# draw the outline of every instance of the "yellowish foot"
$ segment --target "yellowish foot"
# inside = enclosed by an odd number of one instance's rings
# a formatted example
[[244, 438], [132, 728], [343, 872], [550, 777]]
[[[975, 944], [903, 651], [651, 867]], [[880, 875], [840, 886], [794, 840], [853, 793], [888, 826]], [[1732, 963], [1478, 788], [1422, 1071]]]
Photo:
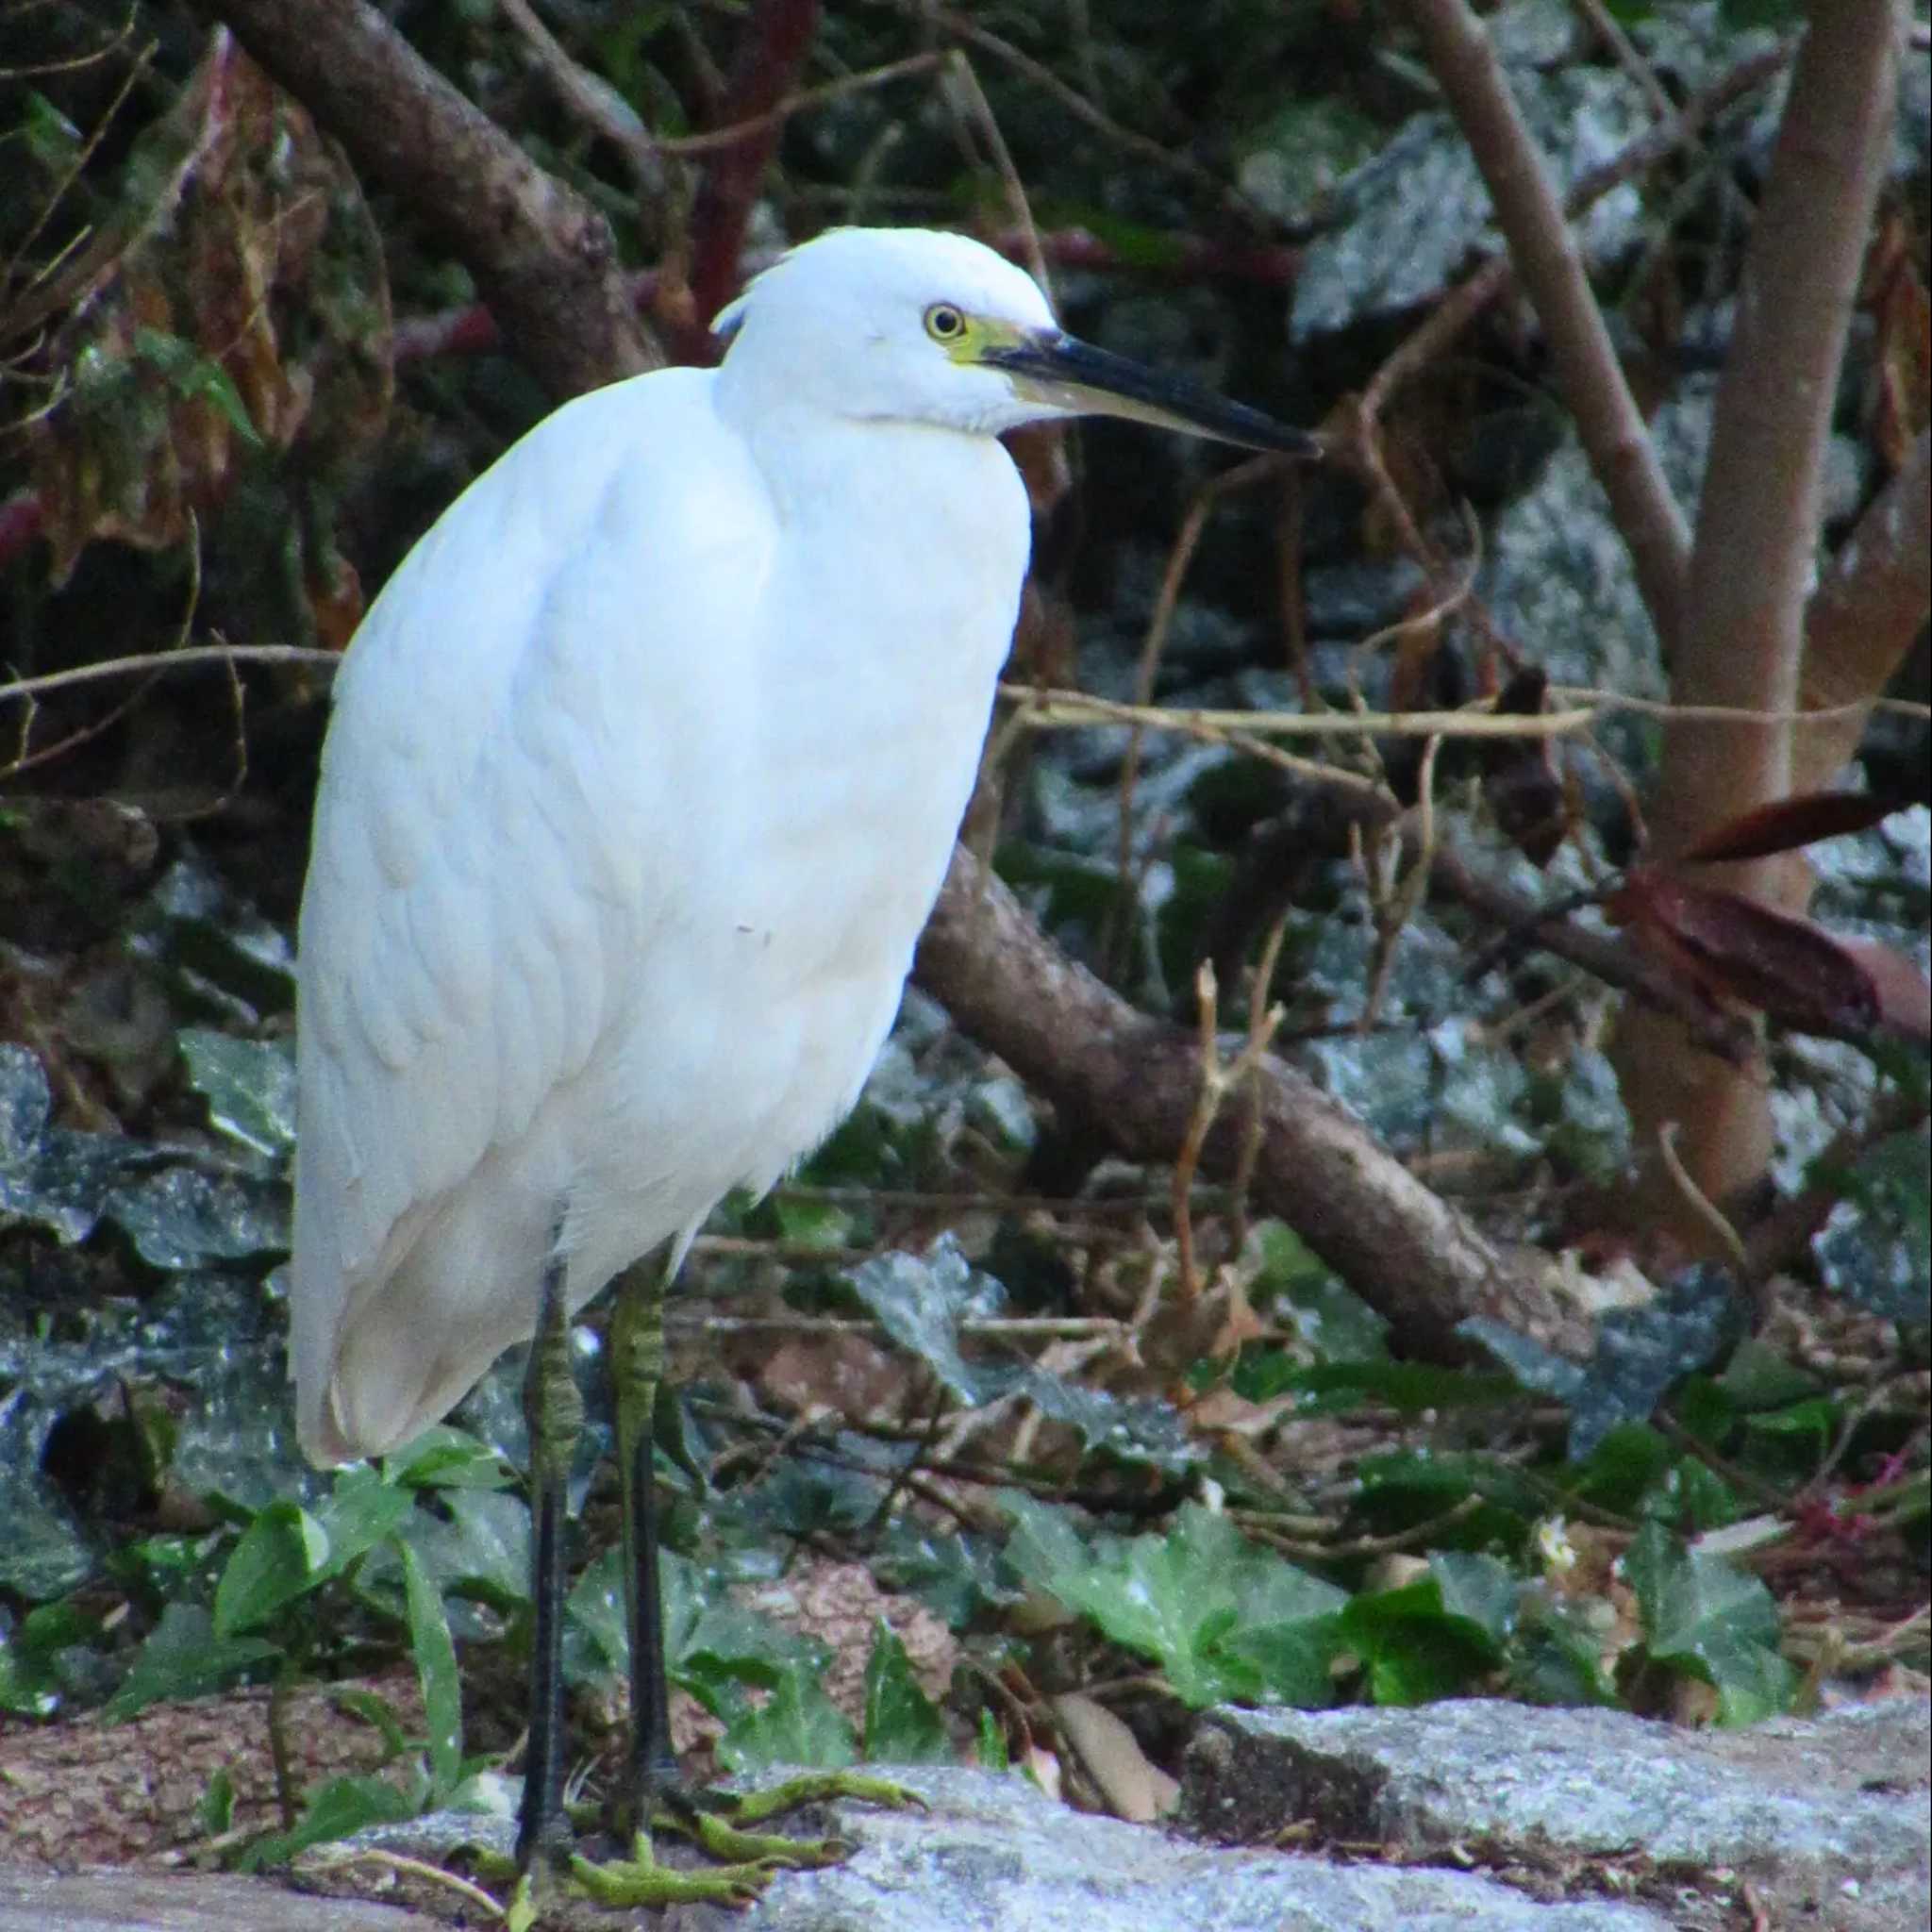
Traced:
[[[708, 1867], [673, 1867], [658, 1860], [649, 1833], [637, 1833], [629, 1858], [603, 1860], [574, 1855], [559, 1875], [567, 1889], [601, 1906], [627, 1909], [703, 1903], [741, 1908], [754, 1903], [780, 1869], [816, 1869], [841, 1862], [853, 1848], [837, 1838], [801, 1839], [746, 1829], [808, 1805], [846, 1798], [891, 1808], [924, 1808], [919, 1794], [889, 1781], [853, 1772], [808, 1773], [761, 1791], [745, 1794], [704, 1793], [693, 1803], [664, 1810], [654, 1821], [654, 1828], [674, 1830], [696, 1842], [718, 1864]], [[508, 1932], [530, 1932], [541, 1923], [544, 1883], [534, 1884], [527, 1873], [519, 1878], [507, 1911]]]
[[924, 1801], [910, 1789], [884, 1779], [849, 1771], [809, 1772], [763, 1790], [729, 1798], [726, 1814], [739, 1824], [754, 1824], [810, 1804], [846, 1798], [891, 1809], [925, 1809]]
[[766, 1862], [725, 1863], [709, 1869], [684, 1870], [668, 1867], [657, 1859], [648, 1833], [636, 1834], [631, 1857], [627, 1860], [593, 1861], [578, 1854], [569, 1863], [571, 1885], [598, 1905], [620, 1907], [660, 1907], [675, 1904], [706, 1903], [742, 1907], [756, 1901], [777, 1867]]

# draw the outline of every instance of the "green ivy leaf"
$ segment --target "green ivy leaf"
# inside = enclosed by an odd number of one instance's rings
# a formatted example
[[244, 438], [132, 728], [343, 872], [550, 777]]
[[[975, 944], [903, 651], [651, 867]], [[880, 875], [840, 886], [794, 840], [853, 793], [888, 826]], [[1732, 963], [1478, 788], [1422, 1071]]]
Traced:
[[1509, 1650], [1507, 1664], [1510, 1687], [1526, 1701], [1541, 1705], [1620, 1707], [1621, 1702], [1602, 1665], [1603, 1631], [1592, 1623], [1590, 1608], [1549, 1597], [1533, 1586], [1521, 1593], [1518, 1631]]
[[1336, 1614], [1345, 1600], [1342, 1592], [1248, 1542], [1225, 1516], [1192, 1504], [1182, 1508], [1170, 1531], [1129, 1540], [1102, 1536], [1089, 1549], [1064, 1512], [1011, 1493], [1002, 1500], [1018, 1522], [1006, 1558], [1024, 1577], [1094, 1621], [1110, 1639], [1157, 1660], [1178, 1697], [1193, 1707], [1229, 1699], [1254, 1701], [1269, 1696], [1323, 1704], [1331, 1701], [1326, 1666], [1339, 1641]]
[[261, 1638], [217, 1638], [209, 1612], [196, 1605], [170, 1604], [139, 1652], [121, 1689], [104, 1709], [108, 1723], [121, 1723], [158, 1700], [192, 1698], [228, 1687], [253, 1666], [281, 1656], [279, 1646]]
[[301, 1819], [291, 1831], [265, 1838], [249, 1846], [236, 1861], [239, 1870], [252, 1873], [284, 1863], [311, 1845], [341, 1840], [372, 1824], [402, 1822], [420, 1813], [427, 1798], [427, 1788], [420, 1774], [410, 1788], [401, 1788], [379, 1776], [341, 1777], [329, 1781], [314, 1791]]
[[1655, 1488], [1664, 1480], [1674, 1458], [1669, 1442], [1657, 1432], [1643, 1423], [1626, 1423], [1607, 1433], [1588, 1457], [1573, 1468], [1564, 1486], [1570, 1497], [1628, 1515], [1637, 1515]]
[[1457, 1620], [1498, 1658], [1516, 1626], [1520, 1586], [1517, 1578], [1505, 1564], [1488, 1554], [1460, 1551], [1432, 1553], [1428, 1560], [1430, 1573], [1437, 1585], [1445, 1615]]
[[1798, 1674], [1779, 1652], [1779, 1614], [1764, 1583], [1716, 1557], [1684, 1547], [1660, 1523], [1646, 1522], [1623, 1559], [1624, 1574], [1635, 1592], [1648, 1653], [1654, 1660], [1704, 1680], [1717, 1691], [1720, 1723], [1740, 1725], [1789, 1709]]
[[1599, 1319], [1591, 1361], [1587, 1366], [1574, 1363], [1488, 1317], [1470, 1317], [1458, 1325], [1458, 1332], [1487, 1347], [1526, 1389], [1555, 1396], [1571, 1409], [1570, 1457], [1587, 1457], [1619, 1424], [1645, 1422], [1672, 1385], [1734, 1348], [1743, 1330], [1743, 1299], [1725, 1270], [1707, 1264], [1685, 1270], [1644, 1307], [1613, 1308]]
[[528, 1598], [530, 1522], [528, 1507], [520, 1496], [498, 1491], [459, 1488], [441, 1491], [441, 1511], [413, 1511], [404, 1526], [409, 1544], [442, 1594], [488, 1603], [508, 1613], [521, 1607]]
[[1801, 1481], [1820, 1467], [1840, 1428], [1842, 1418], [1839, 1405], [1826, 1397], [1816, 1396], [1775, 1412], [1753, 1415], [1745, 1420], [1746, 1440], [1751, 1464]]
[[438, 1797], [450, 1791], [460, 1779], [462, 1769], [461, 1691], [453, 1641], [441, 1596], [409, 1541], [398, 1537], [395, 1544], [403, 1569], [410, 1645], [424, 1697], [433, 1788]]
[[732, 1771], [750, 1771], [778, 1764], [838, 1770], [857, 1761], [856, 1741], [849, 1723], [826, 1696], [816, 1663], [796, 1662], [786, 1669], [761, 1708], [744, 1711], [727, 1729], [718, 1745], [720, 1761]]
[[425, 1431], [383, 1461], [382, 1480], [405, 1490], [457, 1489], [501, 1490], [508, 1486], [511, 1476], [498, 1454], [470, 1432], [449, 1424], [437, 1424]]
[[566, 1598], [564, 1641], [566, 1674], [575, 1681], [588, 1676], [622, 1679], [628, 1668], [628, 1638], [621, 1548], [607, 1551], [586, 1568]]
[[960, 1320], [994, 1312], [999, 1305], [999, 1285], [976, 1274], [949, 1235], [924, 1257], [896, 1251], [877, 1256], [847, 1273], [845, 1280], [893, 1340], [921, 1358], [946, 1388], [970, 1406], [986, 1398], [978, 1376], [960, 1352], [958, 1331]]
[[337, 1474], [330, 1496], [318, 1504], [313, 1514], [325, 1535], [328, 1546], [325, 1574], [330, 1578], [341, 1574], [366, 1553], [397, 1532], [414, 1512], [414, 1498], [408, 1491], [392, 1487], [366, 1465], [357, 1465]]
[[906, 1763], [952, 1763], [955, 1756], [943, 1720], [914, 1676], [902, 1641], [883, 1619], [878, 1620], [865, 1674], [864, 1755], [869, 1761]]
[[[732, 1602], [724, 1585], [691, 1561], [668, 1551], [660, 1556], [667, 1671], [672, 1681], [693, 1695], [712, 1714], [733, 1724], [748, 1713], [745, 1687], [775, 1692], [792, 1674], [819, 1674], [826, 1655], [820, 1646]], [[571, 1592], [566, 1608], [566, 1657], [575, 1673], [623, 1677], [627, 1672], [629, 1654], [621, 1553], [613, 1550], [591, 1564]]]
[[1645, 1512], [1688, 1534], [1722, 1527], [1738, 1521], [1743, 1511], [1736, 1491], [1699, 1457], [1683, 1457], [1672, 1467], [1662, 1487], [1672, 1507], [1668, 1511], [1651, 1507], [1647, 1498]]
[[38, 1718], [51, 1717], [60, 1706], [69, 1685], [62, 1665], [62, 1654], [95, 1642], [102, 1633], [102, 1620], [65, 1599], [36, 1607], [9, 1629], [0, 1627], [0, 1709]]
[[103, 1203], [103, 1214], [121, 1229], [143, 1262], [163, 1273], [179, 1273], [230, 1261], [262, 1261], [287, 1252], [290, 1244], [290, 1203], [286, 1185], [178, 1163], [112, 1188]]
[[[1547, 1491], [1539, 1489], [1519, 1471], [1494, 1457], [1464, 1453], [1403, 1450], [1364, 1457], [1358, 1472], [1359, 1487], [1354, 1514], [1362, 1528], [1384, 1534], [1412, 1528], [1460, 1509], [1457, 1520], [1434, 1532], [1434, 1539], [1462, 1548], [1519, 1547], [1547, 1509]], [[1480, 1499], [1476, 1509], [1466, 1509], [1471, 1498]]]
[[[1341, 1612], [1342, 1641], [1361, 1660], [1376, 1704], [1415, 1705], [1463, 1693], [1502, 1661], [1502, 1638], [1496, 1627], [1496, 1591], [1493, 1579], [1475, 1585], [1472, 1573], [1447, 1572], [1458, 1607], [1451, 1607], [1442, 1573], [1432, 1562], [1430, 1574], [1398, 1589], [1359, 1594]], [[1469, 1558], [1470, 1563], [1494, 1562], [1486, 1558]]]
[[279, 1158], [291, 1149], [294, 1137], [295, 1071], [291, 1048], [280, 1041], [253, 1041], [208, 1028], [188, 1027], [176, 1036], [191, 1085], [206, 1098], [210, 1124], [263, 1156]]
[[257, 1514], [228, 1559], [215, 1591], [213, 1626], [216, 1640], [227, 1640], [266, 1623], [285, 1605], [315, 1587], [329, 1574], [330, 1541], [325, 1528], [312, 1514], [291, 1500], [269, 1505]]

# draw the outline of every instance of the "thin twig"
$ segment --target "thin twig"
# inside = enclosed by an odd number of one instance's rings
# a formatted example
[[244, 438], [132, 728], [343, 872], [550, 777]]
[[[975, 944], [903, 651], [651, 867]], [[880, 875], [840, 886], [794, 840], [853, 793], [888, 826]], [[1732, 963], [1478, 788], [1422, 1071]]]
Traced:
[[[769, 1333], [825, 1336], [890, 1336], [891, 1332], [886, 1324], [870, 1318], [821, 1317], [790, 1314], [758, 1317], [683, 1316], [673, 1313], [666, 1316], [667, 1331], [704, 1336]], [[1116, 1317], [1017, 1317], [961, 1320], [953, 1331], [962, 1338], [996, 1340], [1120, 1340], [1128, 1333], [1128, 1324]]]
[[653, 144], [659, 153], [679, 157], [702, 155], [730, 145], [808, 109], [914, 75], [927, 73], [951, 58], [946, 53], [931, 51], [907, 57], [866, 71], [792, 92], [762, 113], [697, 133], [675, 137], [653, 137]]
[[1499, 714], [1481, 709], [1382, 712], [1368, 710], [1309, 714], [1284, 711], [1170, 708], [1109, 700], [1075, 691], [1002, 683], [999, 695], [1015, 703], [1025, 724], [1034, 729], [1069, 729], [1107, 723], [1218, 739], [1234, 732], [1259, 738], [1349, 738], [1384, 736], [1415, 738], [1545, 739], [1585, 730], [1601, 715], [1597, 708], [1537, 714]]
[[1266, 934], [1251, 984], [1249, 1003], [1248, 1056], [1256, 1069], [1246, 1084], [1247, 1109], [1242, 1140], [1231, 1179], [1230, 1250], [1239, 1256], [1247, 1244], [1248, 1196], [1260, 1149], [1262, 1121], [1258, 1077], [1259, 1061], [1267, 1047], [1267, 1039], [1277, 1031], [1286, 1013], [1273, 1002], [1273, 984], [1292, 908], [1284, 907]]
[[1288, 1555], [1328, 1561], [1392, 1554], [1426, 1544], [1442, 1532], [1465, 1521], [1484, 1507], [1483, 1497], [1473, 1494], [1462, 1497], [1441, 1514], [1384, 1536], [1365, 1536], [1339, 1542], [1307, 1540], [1278, 1531], [1268, 1512], [1243, 1509], [1230, 1510], [1230, 1517], [1245, 1533]]
[[737, 141], [709, 154], [691, 223], [691, 291], [694, 314], [705, 326], [736, 290], [745, 232], [754, 203], [776, 147], [778, 125], [772, 112], [784, 100], [816, 34], [820, 13], [819, 0], [757, 0], [743, 20], [727, 93], [726, 117], [750, 128]]
[[1261, 212], [1237, 188], [1196, 160], [1118, 123], [1048, 67], [1008, 40], [948, 8], [928, 6], [925, 0], [891, 0], [891, 4], [981, 49], [1044, 92], [1102, 138], [1165, 172], [1177, 174], [1252, 223]]
[[[1217, 1047], [1217, 988], [1212, 963], [1204, 960], [1197, 969], [1196, 982], [1200, 1063], [1195, 1105], [1174, 1167], [1172, 1180], [1179, 1296], [1182, 1307], [1191, 1307], [1199, 1300], [1199, 1285], [1195, 1270], [1191, 1206], [1191, 1184], [1207, 1137], [1218, 1111], [1224, 1083]], [[1150, 1313], [1156, 1277], [1150, 1277], [1149, 1301], [1142, 1304]]]
[[1684, 706], [1588, 687], [1552, 687], [1550, 694], [1566, 708], [1537, 714], [1497, 713], [1482, 708], [1494, 701], [1480, 698], [1462, 710], [1304, 712], [1165, 707], [1109, 700], [1074, 690], [1003, 682], [998, 694], [1015, 705], [1021, 721], [1030, 729], [1074, 729], [1106, 723], [1213, 738], [1237, 731], [1251, 738], [1441, 737], [1494, 740], [1559, 738], [1585, 732], [1607, 715], [1626, 711], [1645, 716], [1751, 726], [1773, 723], [1825, 724], [1854, 714], [1879, 711], [1919, 722], [1932, 719], [1932, 705], [1903, 699], [1860, 700], [1824, 709], [1769, 711], [1732, 706]]
[[[76, 148], [0, 273], [0, 289], [10, 289], [18, 271], [71, 186], [78, 180], [158, 50], [158, 42], [151, 42], [137, 53], [116, 93], [98, 116], [85, 140]], [[10, 301], [0, 322], [0, 334], [14, 337], [33, 327], [61, 303], [72, 278], [68, 278], [37, 304]], [[25, 283], [23, 294], [47, 281], [74, 246], [72, 240]], [[168, 193], [176, 193], [192, 167], [198, 163], [208, 145], [205, 134], [172, 177]], [[97, 263], [91, 258], [90, 273], [104, 265], [134, 238], [134, 228], [116, 229]], [[123, 33], [132, 30], [132, 16]]]
[[447, 1890], [493, 1921], [507, 1917], [506, 1907], [483, 1888], [441, 1865], [379, 1847], [314, 1846], [302, 1857], [301, 1870], [323, 1871], [358, 1863], [377, 1865], [402, 1875]]
[[1656, 1134], [1662, 1163], [1676, 1190], [1700, 1222], [1708, 1228], [1742, 1274], [1749, 1269], [1749, 1256], [1735, 1226], [1695, 1182], [1677, 1153], [1678, 1123], [1670, 1121], [1660, 1124]]
[[1643, 57], [1604, 0], [1572, 0], [1580, 13], [1586, 18], [1592, 31], [1646, 97], [1652, 110], [1660, 122], [1673, 116], [1673, 105], [1651, 65]]
[[1434, 767], [1443, 739], [1436, 734], [1425, 740], [1417, 777], [1418, 791], [1415, 816], [1417, 854], [1384, 907], [1377, 906], [1375, 959], [1369, 993], [1360, 1015], [1357, 1031], [1364, 1036], [1375, 1029], [1394, 961], [1395, 951], [1400, 936], [1426, 896], [1438, 842], [1433, 795]]
[[[1574, 221], [1606, 194], [1695, 139], [1714, 114], [1768, 79], [1790, 61], [1791, 45], [1787, 43], [1743, 59], [1687, 103], [1674, 117], [1644, 131], [1613, 157], [1574, 179], [1564, 199], [1564, 215]], [[1426, 320], [1390, 355], [1363, 392], [1361, 408], [1369, 420], [1378, 419], [1394, 391], [1441, 355], [1512, 280], [1511, 257], [1504, 251], [1490, 258], [1434, 308]]]
[[993, 111], [967, 55], [955, 48], [944, 64], [944, 82], [962, 96], [966, 113], [987, 144], [1009, 212], [1021, 239], [1024, 265], [1051, 300], [1052, 285], [1039, 232], [1025, 189]]
[[[1136, 668], [1134, 709], [1143, 711], [1150, 706], [1158, 667], [1186, 575], [1214, 506], [1224, 494], [1250, 486], [1278, 467], [1278, 458], [1259, 456], [1215, 476], [1195, 492], [1169, 555]], [[1118, 868], [1124, 896], [1131, 880], [1133, 803], [1141, 754], [1142, 723], [1136, 718], [1124, 757], [1119, 787]], [[1041, 692], [1040, 698], [1052, 699], [1079, 694]]]
[[524, 39], [531, 58], [566, 106], [592, 132], [610, 142], [625, 157], [641, 192], [654, 204], [663, 199], [667, 186], [661, 145], [654, 141], [636, 113], [608, 82], [579, 65], [550, 32], [528, 0], [499, 0], [500, 8]]
[[245, 664], [291, 665], [332, 669], [341, 662], [341, 653], [322, 648], [292, 645], [240, 645], [221, 644], [179, 648], [116, 658], [0, 683], [0, 702], [14, 700], [35, 701], [55, 691], [120, 676], [145, 676], [183, 669]]

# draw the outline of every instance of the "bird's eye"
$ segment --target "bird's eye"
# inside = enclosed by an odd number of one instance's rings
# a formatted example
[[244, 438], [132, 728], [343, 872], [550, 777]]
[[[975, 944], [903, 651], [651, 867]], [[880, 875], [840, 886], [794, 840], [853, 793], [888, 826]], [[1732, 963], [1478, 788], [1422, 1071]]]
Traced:
[[958, 341], [966, 333], [967, 326], [966, 318], [960, 310], [952, 305], [941, 303], [926, 308], [924, 319], [925, 328], [929, 336], [938, 342], [946, 343]]

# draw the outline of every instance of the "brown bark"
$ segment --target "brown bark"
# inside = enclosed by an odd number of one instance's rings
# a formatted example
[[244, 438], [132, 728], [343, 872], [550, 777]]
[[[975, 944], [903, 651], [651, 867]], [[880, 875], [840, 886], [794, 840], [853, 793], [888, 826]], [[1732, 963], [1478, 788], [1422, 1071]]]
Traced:
[[[1454, 1331], [1468, 1315], [1489, 1314], [1566, 1353], [1588, 1351], [1588, 1325], [1557, 1299], [1550, 1264], [1530, 1251], [1500, 1248], [1380, 1147], [1361, 1125], [1291, 1067], [1269, 1058], [1259, 1069], [1260, 1139], [1253, 1183], [1257, 1201], [1284, 1219], [1350, 1287], [1389, 1320], [1405, 1348], [1445, 1358], [1466, 1352]], [[1194, 1032], [1139, 1011], [1050, 942], [1005, 887], [959, 847], [918, 954], [914, 977], [1030, 1086], [1132, 1158], [1172, 1160], [1185, 1141], [1200, 1086], [1199, 1046]], [[1203, 1147], [1201, 1173], [1224, 1177], [1234, 1174], [1249, 1104], [1231, 1096]]]
[[[1867, 704], [1883, 690], [1908, 653], [1932, 604], [1932, 434], [1922, 430], [1902, 468], [1867, 508], [1811, 600], [1807, 618], [1801, 704], [1807, 712]], [[1866, 721], [1863, 710], [1805, 726], [1793, 747], [1790, 790], [1798, 793], [1825, 789], [1855, 753]]]
[[[1895, 98], [1903, 21], [1895, 0], [1818, 0], [1798, 58], [1739, 294], [1735, 333], [1717, 399], [1680, 648], [1672, 666], [1674, 702], [1788, 714], [1798, 708], [1806, 614], [1819, 530], [1823, 465], [1839, 373], [1876, 197]], [[1616, 1056], [1641, 1145], [1675, 1121], [1684, 1171], [1712, 1199], [1739, 1192], [1765, 1170], [1774, 1141], [1768, 1093], [1690, 1046], [1680, 1030], [1644, 1012], [1628, 1014]], [[1679, 719], [1668, 724], [1651, 818], [1654, 855], [1666, 860], [1721, 820], [1786, 794], [1791, 788], [1790, 725]], [[1802, 900], [1802, 871], [1780, 858], [1715, 870], [1717, 882], [1788, 905]], [[1660, 1171], [1638, 1196], [1639, 1211], [1701, 1249], [1710, 1232]]]
[[693, 217], [691, 277], [695, 326], [702, 332], [735, 290], [745, 230], [751, 208], [783, 128], [772, 112], [789, 93], [817, 30], [820, 0], [758, 0], [747, 21], [721, 111], [723, 124], [754, 123], [739, 140], [708, 157]]
[[1488, 35], [1463, 0], [1403, 0], [1490, 192], [1518, 284], [1528, 297], [1549, 341], [1559, 386], [1632, 558], [1639, 587], [1657, 630], [1668, 647], [1676, 637], [1691, 545], [1682, 512], [1672, 494], [1611, 342], [1557, 188], [1511, 95]]
[[536, 165], [510, 138], [438, 73], [365, 0], [219, 0], [218, 11], [249, 54], [341, 142], [358, 170], [390, 189], [472, 270], [486, 303], [532, 370], [559, 401], [662, 361], [635, 315], [606, 222], [575, 192]]

